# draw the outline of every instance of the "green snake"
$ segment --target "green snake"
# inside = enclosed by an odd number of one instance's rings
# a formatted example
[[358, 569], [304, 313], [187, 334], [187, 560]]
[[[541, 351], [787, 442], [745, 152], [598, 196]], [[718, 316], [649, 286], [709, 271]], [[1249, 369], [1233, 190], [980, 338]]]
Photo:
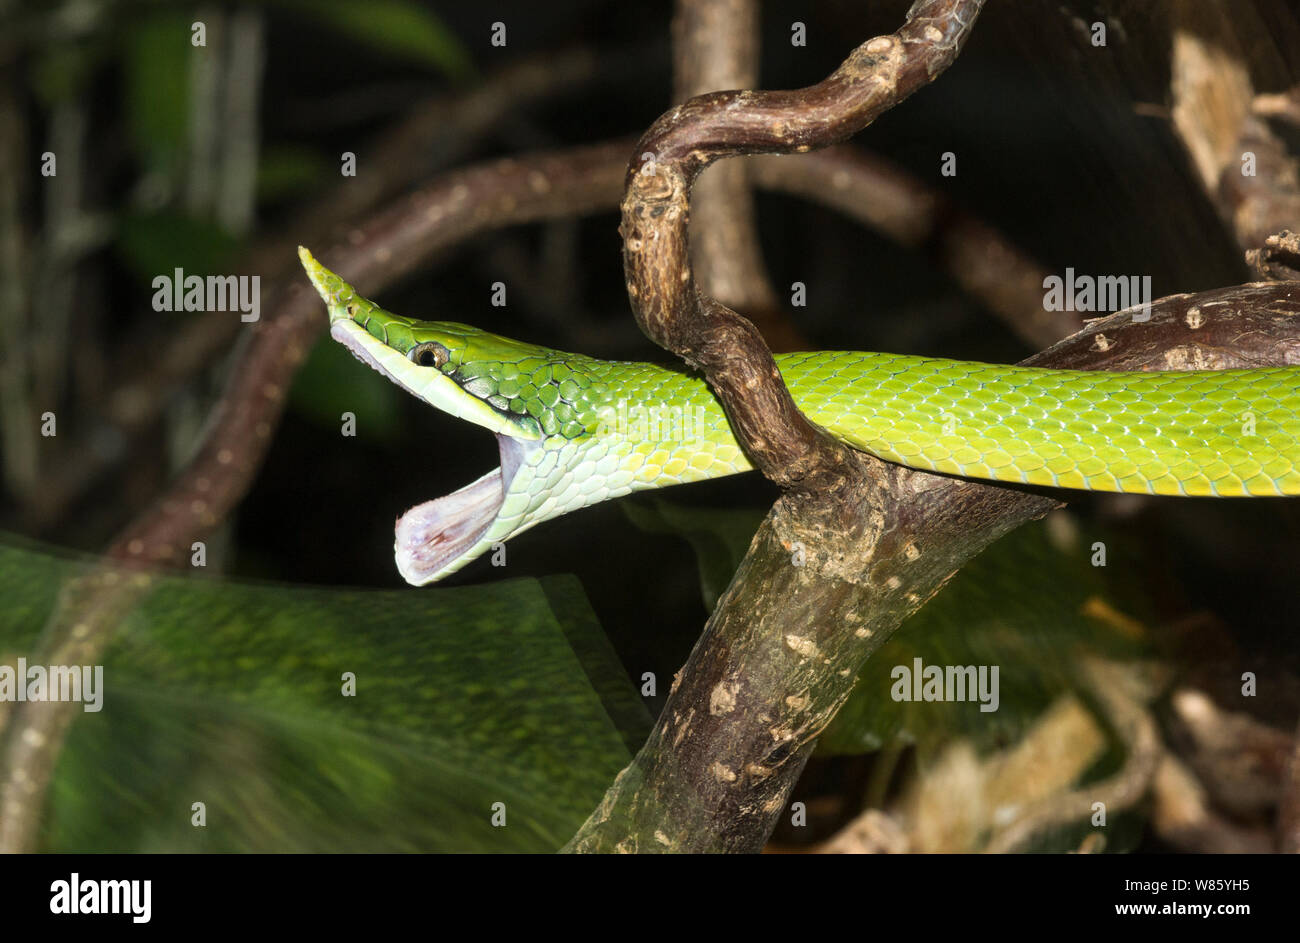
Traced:
[[[803, 414], [842, 442], [893, 463], [951, 475], [1045, 487], [1167, 495], [1218, 497], [1300, 495], [1300, 366], [1208, 371], [1126, 372], [1055, 370], [865, 352], [804, 352], [776, 356], [781, 375]], [[503, 541], [551, 518], [628, 493], [745, 472], [752, 467], [730, 429], [722, 408], [703, 380], [682, 370], [645, 363], [610, 362], [503, 338], [463, 324], [408, 319], [379, 308], [300, 248], [300, 260], [328, 308], [332, 336], [360, 359], [424, 402], [496, 433], [502, 465], [450, 495], [413, 507], [396, 522], [395, 557], [405, 580], [419, 586], [449, 575]]]

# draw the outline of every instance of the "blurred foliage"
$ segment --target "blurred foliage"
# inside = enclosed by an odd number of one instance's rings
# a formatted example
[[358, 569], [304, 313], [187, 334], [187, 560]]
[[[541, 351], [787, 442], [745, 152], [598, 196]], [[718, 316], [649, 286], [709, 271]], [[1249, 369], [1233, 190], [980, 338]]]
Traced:
[[[1123, 659], [1136, 657], [1149, 649], [1139, 629], [1146, 607], [1136, 582], [1126, 575], [1138, 569], [1129, 561], [1125, 568], [1091, 566], [1091, 549], [1081, 541], [1053, 540], [1049, 523], [1036, 522], [1014, 530], [967, 564], [941, 591], [904, 624], [866, 663], [851, 695], [817, 743], [820, 755], [869, 753], [895, 741], [933, 749], [956, 737], [970, 738], [979, 748], [991, 749], [1015, 742], [1056, 697], [1069, 689], [1090, 700], [1076, 670], [1080, 653]], [[649, 502], [627, 503], [628, 515], [637, 526], [654, 533], [676, 533], [689, 543], [697, 556], [703, 593], [710, 609], [727, 586], [764, 513], [756, 510], [699, 510], [656, 498]], [[895, 666], [913, 668], [916, 657], [925, 665], [998, 665], [1000, 705], [995, 712], [980, 712], [978, 703], [894, 701], [891, 694]], [[1086, 613], [1089, 600], [1100, 600], [1132, 621], [1108, 623]], [[1089, 541], [1108, 539], [1093, 533]]]
[[[411, 592], [311, 589], [166, 576], [132, 612], [104, 661], [104, 711], [77, 713], [53, 786], [44, 848], [53, 851], [552, 851], [577, 829], [648, 730], [648, 717], [576, 584], [569, 578], [510, 580], [486, 586]], [[31, 649], [55, 602], [58, 587], [88, 566], [11, 542], [0, 547], [0, 649], [7, 663]], [[206, 803], [207, 827], [191, 826], [191, 804]], [[344, 672], [356, 674], [356, 697], [341, 696]], [[492, 806], [506, 805], [506, 827], [491, 826]]]
[[109, 56], [108, 44], [100, 38], [88, 43], [81, 43], [49, 46], [33, 59], [31, 67], [31, 85], [41, 103], [47, 107], [70, 100], [81, 91], [92, 78], [94, 70], [100, 67]]
[[337, 172], [337, 165], [315, 151], [305, 147], [282, 145], [266, 148], [263, 152], [258, 172], [257, 189], [259, 200], [271, 201], [295, 197], [305, 193], [321, 183], [331, 171]]
[[[971, 561], [866, 662], [851, 696], [819, 741], [820, 753], [867, 753], [896, 738], [928, 749], [954, 737], [970, 738], [979, 748], [990, 749], [1018, 741], [1028, 726], [1064, 691], [1074, 691], [1086, 702], [1093, 700], [1077, 669], [1082, 654], [1127, 660], [1150, 652], [1140, 626], [1146, 607], [1136, 585], [1122, 567], [1092, 567], [1088, 543], [1054, 541], [1048, 524], [1037, 521], [1014, 530]], [[899, 664], [911, 668], [918, 657], [924, 665], [999, 665], [999, 708], [984, 714], [976, 703], [893, 701], [891, 671]], [[1091, 599], [1132, 621], [1108, 622], [1088, 614]], [[1092, 531], [1089, 542], [1107, 538]]]
[[286, 0], [295, 12], [334, 28], [350, 40], [411, 62], [437, 68], [451, 78], [463, 79], [473, 75], [472, 61], [466, 49], [434, 13], [421, 4], [404, 0], [368, 0], [364, 3], [345, 0]]
[[313, 346], [306, 360], [295, 376], [290, 392], [290, 405], [296, 414], [332, 431], [339, 431], [345, 411], [355, 415], [357, 435], [378, 441], [394, 442], [402, 431], [403, 401], [408, 395], [388, 380], [369, 370], [358, 369], [357, 361], [341, 344], [322, 342]]
[[190, 59], [195, 50], [190, 43], [190, 17], [180, 12], [161, 10], [135, 19], [126, 34], [123, 52], [125, 71], [123, 112], [127, 119], [133, 144], [141, 160], [159, 169], [171, 169], [185, 144], [190, 118]]
[[[137, 8], [129, 19], [92, 15], [65, 41], [40, 46], [29, 65], [29, 84], [45, 107], [87, 95], [108, 70], [118, 69], [121, 111], [138, 181], [111, 212], [117, 222], [114, 248], [132, 274], [146, 282], [179, 266], [192, 274], [226, 270], [235, 262], [237, 243], [204, 211], [176, 207], [184, 178], [197, 106], [193, 98], [194, 58], [217, 47], [193, 47], [191, 27], [199, 13], [178, 3]], [[475, 75], [469, 51], [434, 12], [413, 0], [373, 0], [362, 5], [344, 0], [267, 0], [265, 6], [322, 26], [362, 48], [460, 80]], [[277, 143], [260, 150], [256, 169], [258, 201], [265, 203], [306, 194], [334, 167], [337, 154], [298, 144]]]
[[765, 514], [763, 510], [755, 508], [706, 508], [683, 505], [657, 496], [642, 500], [624, 500], [620, 505], [634, 526], [647, 533], [676, 535], [686, 540], [694, 551], [698, 569], [701, 593], [706, 610], [713, 611], [718, 599], [728, 586]]
[[119, 221], [117, 248], [127, 269], [148, 285], [158, 275], [172, 276], [174, 269], [181, 268], [187, 275], [226, 271], [239, 248], [238, 242], [229, 234], [213, 223], [170, 210], [149, 213], [125, 212]]

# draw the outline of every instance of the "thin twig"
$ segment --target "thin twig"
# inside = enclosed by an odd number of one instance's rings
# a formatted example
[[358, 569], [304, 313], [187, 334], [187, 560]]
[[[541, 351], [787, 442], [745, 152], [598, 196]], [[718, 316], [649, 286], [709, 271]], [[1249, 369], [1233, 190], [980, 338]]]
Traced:
[[265, 50], [265, 28], [263, 11], [241, 7], [231, 13], [226, 22], [229, 38], [225, 51], [226, 63], [222, 71], [223, 89], [219, 174], [216, 184], [215, 216], [226, 231], [242, 236], [253, 226], [256, 207], [256, 189], [260, 142], [259, 110]]

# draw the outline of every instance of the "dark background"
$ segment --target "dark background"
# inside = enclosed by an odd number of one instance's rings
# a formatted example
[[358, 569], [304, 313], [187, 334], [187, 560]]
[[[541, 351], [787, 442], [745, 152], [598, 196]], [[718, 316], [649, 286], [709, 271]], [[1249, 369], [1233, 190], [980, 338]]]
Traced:
[[[142, 199], [142, 180], [176, 173], [175, 132], [145, 109], [167, 98], [167, 57], [158, 23], [194, 10], [175, 4], [105, 4], [94, 25], [78, 33], [43, 4], [11, 4], [0, 42], [8, 106], [26, 128], [26, 140], [9, 144], [34, 167], [56, 129], [59, 102], [75, 101], [86, 122], [82, 202], [108, 229], [75, 263], [75, 297], [61, 350], [60, 441], [39, 459], [50, 470], [79, 459], [62, 441], [104, 441], [121, 456], [62, 508], [34, 517], [31, 493], [0, 493], [0, 528], [70, 549], [94, 553], [147, 504], [180, 465], [219, 389], [225, 364], [216, 361], [171, 397], [163, 419], [122, 446], [97, 408], [120, 377], [151, 366], [161, 336], [187, 316], [150, 310], [149, 260], [176, 255], [228, 261], [260, 231], [293, 231], [297, 215], [337, 179], [338, 153], [354, 150], [363, 177], [368, 146], [419, 99], [464, 88], [514, 62], [582, 47], [600, 55], [599, 78], [517, 110], [471, 142], [449, 142], [456, 164], [640, 133], [670, 105], [670, 4], [554, 1], [429, 4], [456, 49], [441, 61], [396, 53], [390, 42], [359, 42], [289, 2], [253, 5], [264, 17], [265, 62], [257, 120], [261, 186], [252, 230], [233, 234], [177, 199]], [[953, 68], [854, 139], [955, 198], [1053, 272], [1150, 274], [1156, 297], [1246, 281], [1239, 251], [1202, 192], [1168, 120], [1168, 28], [1161, 3], [1062, 3], [990, 3]], [[315, 352], [251, 492], [212, 546], [209, 569], [242, 578], [328, 585], [401, 586], [392, 561], [392, 522], [407, 506], [456, 489], [498, 462], [492, 437], [399, 395], [373, 391], [382, 381], [335, 351]], [[960, 291], [932, 261], [827, 210], [787, 197], [759, 194], [758, 217], [767, 264], [780, 293], [802, 280], [810, 302], [791, 316], [817, 346], [1015, 362], [1032, 351]], [[585, 220], [517, 228], [471, 240], [376, 299], [392, 311], [420, 318], [464, 321], [511, 336], [614, 359], [665, 359], [636, 329], [624, 293], [616, 216], [611, 211]], [[1208, 611], [1229, 627], [1237, 645], [1286, 660], [1294, 650], [1297, 502], [1166, 500], [1081, 495], [1071, 501], [1075, 513], [1120, 529], [1156, 565], [1144, 577], [1165, 620]], [[545, 524], [510, 543], [507, 576], [577, 573], [632, 677], [675, 672], [706, 617], [694, 557], [681, 538], [639, 530], [615, 501]], [[824, 0], [764, 5], [762, 85], [771, 89], [812, 84], [831, 72], [858, 42], [898, 27], [908, 3]], [[1241, 3], [1258, 41], [1256, 88], [1281, 91], [1300, 73], [1300, 28], [1290, 3]], [[386, 417], [347, 440], [310, 405], [322, 387], [371, 390]], [[673, 490], [664, 498], [702, 508], [763, 508], [776, 491], [752, 475]], [[5, 225], [38, 243], [50, 217], [36, 176], [28, 178]], [[451, 579], [458, 584], [502, 577], [482, 559]], [[1107, 22], [1109, 46], [1093, 48], [1083, 23]], [[488, 42], [492, 22], [507, 23], [508, 46], [494, 49]], [[488, 303], [495, 280], [511, 289], [507, 308]], [[790, 46], [790, 23], [807, 24], [807, 47]], [[944, 151], [958, 154], [957, 177], [938, 173]], [[431, 153], [428, 174], [444, 169]]]

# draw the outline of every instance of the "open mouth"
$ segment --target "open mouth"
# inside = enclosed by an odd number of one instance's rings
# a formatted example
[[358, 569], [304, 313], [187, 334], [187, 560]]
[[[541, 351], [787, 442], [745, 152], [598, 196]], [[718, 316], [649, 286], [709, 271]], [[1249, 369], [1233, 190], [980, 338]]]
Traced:
[[[465, 562], [478, 554], [473, 553], [495, 522], [517, 472], [531, 452], [540, 446], [540, 441], [516, 437], [496, 431], [501, 466], [468, 485], [450, 494], [413, 507], [398, 519], [396, 526], [395, 557], [400, 573], [412, 585], [423, 585], [458, 567], [457, 561], [469, 554]], [[331, 323], [331, 335], [357, 358], [416, 396], [427, 401], [430, 390], [407, 380], [409, 365], [402, 353], [372, 341], [364, 328], [345, 318], [338, 318]], [[440, 374], [429, 374], [429, 380], [441, 380]]]
[[539, 446], [539, 442], [517, 439], [498, 433], [497, 437], [501, 463], [500, 467], [453, 493], [413, 507], [398, 519], [396, 526], [395, 557], [401, 575], [411, 584], [422, 585], [431, 581], [479, 543], [495, 521], [514, 478], [528, 453]]

